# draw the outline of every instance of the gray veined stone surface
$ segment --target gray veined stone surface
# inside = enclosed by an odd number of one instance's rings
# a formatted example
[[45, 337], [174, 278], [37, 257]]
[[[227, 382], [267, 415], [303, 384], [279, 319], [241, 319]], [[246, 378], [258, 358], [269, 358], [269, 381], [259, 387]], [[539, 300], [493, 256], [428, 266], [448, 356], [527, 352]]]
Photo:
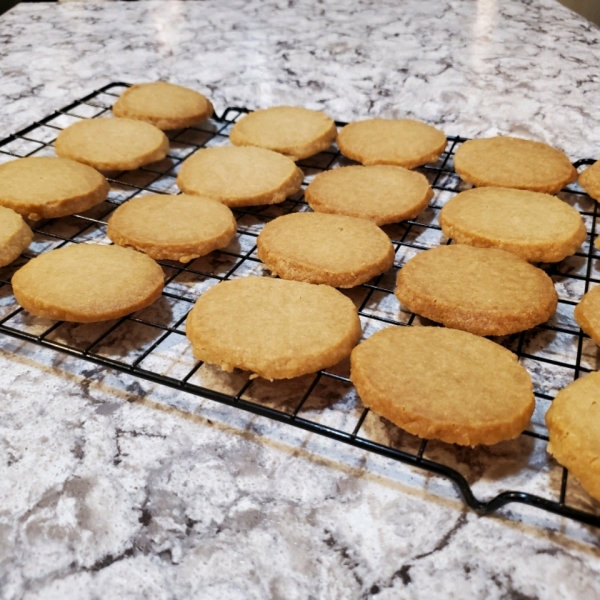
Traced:
[[[197, 398], [4, 337], [0, 338], [0, 595], [3, 599], [346, 598], [593, 598], [600, 596], [600, 539], [598, 531], [515, 504], [494, 517], [481, 517], [466, 508], [450, 484], [426, 473]], [[340, 121], [373, 116], [418, 118], [465, 137], [513, 134], [545, 141], [562, 149], [573, 159], [600, 156], [600, 112], [597, 108], [600, 30], [552, 1], [477, 1], [247, 2], [199, 2], [74, 2], [61, 5], [22, 4], [0, 18], [1, 133], [3, 137], [109, 82], [166, 79], [207, 93], [220, 113], [226, 106], [263, 107], [287, 103], [321, 109]], [[484, 449], [449, 449], [445, 444], [429, 443], [428, 457], [447, 461], [464, 473], [478, 496], [486, 498], [512, 486], [553, 498], [560, 485], [560, 469], [535, 439], [521, 439]], [[304, 413], [336, 427], [351, 427], [359, 415], [354, 389], [322, 384]], [[574, 336], [537, 331], [526, 339], [529, 354], [570, 360]], [[299, 381], [270, 383], [259, 380], [247, 392], [276, 407], [298, 398], [308, 383]], [[363, 435], [411, 449], [419, 441], [369, 414]], [[248, 376], [203, 365], [195, 380], [217, 390], [241, 389]], [[141, 330], [119, 329], [105, 345], [104, 353], [134, 356], [138, 346], [151, 343]], [[527, 365], [537, 389], [552, 395], [572, 378], [572, 373], [546, 369], [533, 360]], [[183, 337], [162, 347], [157, 358], [176, 375], [192, 359]], [[67, 325], [55, 333], [85, 344], [90, 329]], [[383, 298], [368, 308], [378, 315], [399, 314], [393, 299]], [[575, 283], [556, 281], [560, 297], [578, 299], [583, 291]], [[414, 231], [412, 240], [429, 247], [440, 242], [435, 230]], [[573, 482], [568, 491], [585, 510], [600, 510]], [[172, 288], [196, 296], [204, 288], [181, 277]], [[554, 319], [568, 329], [575, 328], [572, 313], [564, 305]], [[179, 318], [180, 305], [158, 306], [166, 323]], [[597, 369], [598, 349], [592, 344], [584, 348], [585, 364]], [[565, 273], [579, 273], [583, 265], [575, 257], [560, 264]], [[531, 426], [543, 430], [544, 404], [540, 402]], [[106, 242], [101, 230], [90, 230], [88, 240]], [[242, 234], [234, 243], [240, 248], [252, 248]], [[212, 271], [229, 267], [206, 258]], [[399, 264], [410, 257], [410, 247], [396, 257]], [[40, 323], [24, 318], [22, 327], [37, 328]], [[164, 191], [175, 191], [172, 179], [164, 181]], [[6, 310], [11, 301], [2, 297], [0, 310]], [[49, 241], [37, 239], [37, 252]], [[439, 193], [436, 205], [449, 199]]]

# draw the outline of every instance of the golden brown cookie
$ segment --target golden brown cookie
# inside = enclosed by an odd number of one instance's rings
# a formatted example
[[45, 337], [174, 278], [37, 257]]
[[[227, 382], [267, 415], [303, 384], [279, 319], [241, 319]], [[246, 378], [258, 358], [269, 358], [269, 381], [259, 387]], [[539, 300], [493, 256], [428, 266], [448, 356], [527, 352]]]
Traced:
[[395, 295], [410, 311], [450, 327], [484, 336], [493, 335], [505, 335], [522, 331], [544, 322], [556, 311], [557, 295], [552, 281], [546, 273], [512, 254], [502, 250], [487, 248], [476, 248], [465, 245], [438, 246], [420, 253], [407, 262], [398, 275]]
[[294, 106], [280, 106], [255, 111], [242, 118], [235, 124], [230, 133], [230, 142], [237, 146], [255, 146], [268, 149], [288, 156], [295, 161], [311, 156], [327, 149], [336, 138], [337, 132], [335, 124], [328, 116], [321, 112]]
[[563, 187], [577, 178], [577, 172], [566, 155], [560, 151], [544, 143], [507, 136], [470, 140], [459, 146], [454, 157], [454, 168], [462, 179], [476, 186], [488, 186], [516, 188], [552, 194], [559, 192]]
[[433, 191], [424, 175], [399, 167], [386, 165], [370, 166], [357, 166], [342, 167], [320, 173], [314, 178], [305, 191], [305, 198], [315, 212], [343, 214], [370, 220], [379, 225], [394, 223], [415, 217], [426, 208], [433, 195]]
[[257, 239], [258, 256], [273, 273], [283, 278], [318, 284], [327, 284], [335, 287], [348, 288], [365, 282], [387, 270], [392, 266], [395, 254], [389, 238], [381, 229], [369, 221], [346, 216], [305, 212], [285, 215], [273, 220], [263, 228]]
[[33, 259], [15, 273], [12, 279], [13, 290], [18, 303], [32, 314], [44, 318], [85, 323], [115, 319], [126, 315], [152, 304], [161, 294], [164, 283], [163, 271], [157, 263], [143, 254], [127, 248], [92, 244], [77, 244], [44, 253]]
[[105, 200], [110, 188], [104, 176], [91, 167], [68, 159], [48, 157], [28, 157], [8, 162], [0, 165], [0, 205], [7, 207], [32, 220], [54, 218], [83, 212]]
[[596, 344], [600, 345], [600, 286], [596, 286], [584, 294], [579, 304], [575, 307], [574, 314], [575, 319], [583, 331], [589, 335]]
[[186, 262], [228, 245], [236, 231], [237, 223], [230, 209], [216, 200], [183, 194], [175, 195], [151, 194], [130, 200], [117, 208], [108, 221], [107, 236], [115, 243], [121, 246], [130, 247], [145, 253], [154, 259], [166, 259]]
[[161, 160], [166, 157], [169, 147], [169, 140], [162, 131], [152, 125], [137, 120], [121, 118], [100, 118], [79, 121], [64, 129], [58, 136], [55, 143], [55, 150], [58, 156], [71, 159], [91, 166], [97, 169], [107, 171], [136, 169], [141, 166]]
[[0, 206], [0, 266], [4, 266], [10, 263], [18, 257], [24, 249], [28, 247], [33, 238], [33, 233], [30, 228], [20, 215], [11, 209]]
[[132, 86], [123, 92], [112, 108], [113, 114], [118, 117], [123, 117], [147, 122], [162, 130], [185, 128], [200, 123], [210, 117], [213, 112], [213, 107], [209, 100], [200, 93], [185, 87], [165, 82], [152, 82], [154, 83], [137, 84]]
[[464, 445], [492, 444], [517, 437], [526, 427], [534, 409], [534, 399], [531, 379], [525, 368], [519, 364], [516, 355], [492, 341], [461, 331], [437, 327], [389, 327], [376, 333], [352, 351], [350, 377], [365, 405], [407, 431], [419, 437]]
[[504, 188], [485, 187], [476, 188], [460, 193], [445, 204], [440, 213], [439, 220], [443, 234], [459, 243], [480, 247], [494, 247], [511, 252], [530, 262], [557, 262], [575, 253], [587, 236], [585, 225], [578, 211], [554, 196], [523, 190]]
[[360, 321], [353, 302], [332, 287], [265, 277], [250, 276], [245, 278], [222, 282], [203, 293], [188, 316], [185, 332], [193, 347], [194, 355], [200, 360], [221, 366], [226, 372], [238, 368], [252, 371], [267, 379], [288, 379], [332, 366], [348, 356], [361, 335]]
[[545, 416], [549, 437], [548, 452], [554, 456], [559, 463], [565, 467], [578, 479], [585, 490], [596, 499], [600, 501], [600, 437], [598, 433], [600, 429], [600, 372], [594, 372], [573, 382], [557, 394]]
[[226, 146], [201, 149], [184, 162], [177, 178], [177, 185], [185, 193], [213, 198], [230, 207], [250, 206], [280, 203], [300, 189], [304, 174], [290, 158], [263, 148]]
[[597, 162], [585, 169], [579, 176], [578, 182], [583, 189], [593, 198], [600, 201], [600, 161]]
[[410, 169], [428, 163], [435, 162], [446, 147], [446, 137], [443, 132], [422, 122], [409, 119], [392, 120], [377, 118], [351, 123], [343, 128], [339, 133], [337, 140], [338, 145], [342, 154], [365, 165], [395, 165]]

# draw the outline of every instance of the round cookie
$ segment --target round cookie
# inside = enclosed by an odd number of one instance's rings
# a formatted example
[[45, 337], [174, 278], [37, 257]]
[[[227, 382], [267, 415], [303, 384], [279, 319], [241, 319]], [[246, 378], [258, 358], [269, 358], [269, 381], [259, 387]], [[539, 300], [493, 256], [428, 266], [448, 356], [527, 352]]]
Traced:
[[201, 149], [184, 162], [177, 178], [177, 185], [185, 193], [213, 198], [230, 207], [252, 206], [279, 203], [299, 190], [304, 177], [303, 173], [290, 158], [263, 148], [227, 146]]
[[108, 194], [110, 187], [104, 176], [91, 167], [69, 159], [49, 157], [27, 157], [8, 162], [0, 165], [0, 204], [32, 220], [55, 218], [82, 212], [104, 201]]
[[369, 221], [346, 216], [305, 212], [285, 215], [274, 219], [263, 228], [257, 239], [258, 256], [273, 273], [283, 278], [318, 284], [327, 284], [335, 287], [348, 288], [365, 282], [387, 270], [392, 266], [395, 254], [389, 238], [381, 229]]
[[424, 164], [436, 161], [445, 148], [447, 142], [445, 134], [434, 127], [419, 121], [408, 119], [391, 120], [387, 119], [377, 118], [351, 123], [343, 128], [338, 134], [337, 143], [343, 155], [365, 165], [394, 165], [411, 169]]
[[490, 248], [477, 248], [465, 245], [438, 246], [420, 253], [407, 262], [398, 275], [395, 295], [410, 311], [452, 328], [459, 329], [483, 336], [494, 335], [505, 335], [522, 331], [544, 322], [555, 312], [558, 298], [552, 281], [546, 273], [508, 252]]
[[534, 399], [531, 379], [525, 368], [519, 364], [516, 355], [492, 341], [461, 331], [437, 327], [389, 327], [376, 333], [352, 351], [350, 376], [364, 405], [409, 432], [420, 437], [464, 445], [492, 444], [517, 437], [526, 427], [534, 409]]
[[583, 331], [591, 337], [596, 344], [600, 345], [600, 286], [596, 286], [584, 294], [578, 305], [575, 307], [574, 314], [575, 319]]
[[10, 263], [18, 257], [24, 249], [28, 247], [33, 238], [33, 233], [30, 228], [20, 215], [11, 209], [0, 206], [0, 266], [4, 266]]
[[458, 243], [481, 247], [494, 247], [511, 252], [529, 262], [557, 262], [575, 253], [587, 236], [585, 225], [578, 211], [554, 196], [523, 190], [505, 188], [483, 187], [462, 192], [447, 202], [440, 212], [439, 221], [444, 234]]
[[600, 429], [600, 372], [594, 372], [571, 383], [557, 394], [545, 416], [549, 437], [548, 452], [554, 456], [558, 462], [569, 470], [580, 482], [582, 486], [591, 496], [600, 501], [600, 437], [597, 433]]
[[265, 277], [250, 276], [245, 278], [222, 282], [202, 294], [187, 318], [186, 334], [193, 347], [194, 354], [199, 360], [219, 365], [227, 372], [237, 368], [251, 371], [267, 379], [288, 379], [332, 366], [348, 356], [361, 335], [361, 327], [356, 308], [352, 301], [332, 287]]
[[577, 178], [577, 171], [564, 153], [544, 143], [507, 136], [470, 140], [460, 146], [454, 155], [454, 168], [462, 179], [476, 186], [489, 186], [515, 188], [552, 194], [559, 192], [563, 187]]
[[104, 171], [129, 170], [164, 159], [169, 149], [169, 141], [165, 134], [159, 129], [148, 123], [132, 119], [118, 118], [99, 118], [79, 121], [64, 129], [58, 136], [55, 143], [55, 150], [58, 156], [71, 159]]
[[186, 262], [228, 245], [236, 231], [237, 223], [230, 209], [216, 200], [183, 194], [173, 195], [152, 194], [131, 199], [117, 208], [108, 221], [107, 235], [115, 244], [136, 249], [157, 260], [162, 259], [176, 260]]
[[379, 225], [394, 223], [415, 217], [426, 208], [433, 195], [433, 191], [424, 175], [399, 167], [387, 165], [368, 166], [354, 166], [342, 167], [320, 173], [314, 178], [305, 191], [305, 199], [315, 212], [342, 214], [370, 220]]
[[112, 108], [113, 114], [118, 117], [123, 117], [147, 122], [162, 130], [185, 128], [200, 123], [210, 117], [213, 112], [213, 107], [209, 100], [201, 94], [185, 87], [165, 82], [152, 82], [154, 83], [137, 84], [132, 86], [123, 92]]
[[598, 161], [590, 166], [579, 175], [578, 182], [583, 189], [593, 198], [600, 201], [600, 161]]
[[163, 271], [157, 263], [145, 255], [126, 248], [93, 244], [76, 244], [44, 253], [33, 259], [15, 273], [12, 279], [13, 290], [18, 303], [32, 314], [44, 318], [85, 323], [109, 320], [124, 316], [152, 304], [161, 294], [164, 283]]
[[268, 149], [288, 156], [295, 161], [303, 159], [328, 149], [337, 136], [337, 129], [334, 122], [328, 116], [321, 112], [294, 106], [279, 106], [266, 109], [257, 110], [243, 117], [235, 124], [230, 133], [230, 142], [237, 146], [255, 146]]

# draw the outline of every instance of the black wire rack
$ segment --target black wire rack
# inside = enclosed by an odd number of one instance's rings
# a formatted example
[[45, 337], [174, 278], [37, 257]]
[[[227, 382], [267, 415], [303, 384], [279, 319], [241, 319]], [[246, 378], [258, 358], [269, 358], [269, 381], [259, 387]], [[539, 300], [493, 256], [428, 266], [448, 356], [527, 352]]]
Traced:
[[[242, 276], [268, 274], [256, 255], [256, 237], [265, 223], [281, 214], [309, 210], [302, 191], [278, 205], [233, 210], [238, 223], [238, 234], [228, 247], [187, 264], [160, 260], [166, 279], [163, 296], [152, 306], [119, 320], [92, 324], [54, 322], [32, 316], [17, 305], [9, 282], [14, 272], [35, 255], [72, 243], [111, 243], [105, 235], [106, 220], [117, 206], [133, 197], [144, 193], [179, 193], [174, 181], [180, 164], [199, 148], [227, 144], [230, 127], [248, 109], [231, 107], [197, 127], [169, 132], [171, 148], [167, 159], [133, 171], [110, 174], [111, 191], [106, 201], [82, 214], [34, 223], [35, 241], [16, 262], [0, 270], [0, 331], [9, 336], [52, 349], [110, 368], [278, 421], [412, 466], [454, 482], [467, 505], [480, 513], [490, 513], [512, 502], [534, 507], [600, 528], [600, 503], [591, 498], [568, 472], [547, 455], [548, 438], [543, 417], [555, 394], [574, 379], [599, 367], [598, 347], [577, 327], [572, 310], [589, 287], [600, 283], [600, 255], [593, 246], [598, 217], [597, 204], [574, 183], [561, 192], [561, 198], [579, 210], [588, 228], [588, 239], [575, 255], [553, 266], [544, 266], [553, 279], [559, 295], [559, 309], [549, 322], [520, 334], [494, 339], [516, 353], [532, 376], [537, 406], [528, 429], [517, 439], [488, 447], [466, 448], [431, 440], [422, 440], [403, 431], [364, 408], [349, 379], [347, 361], [331, 369], [291, 380], [270, 382], [241, 371], [228, 373], [194, 359], [183, 328], [186, 316], [201, 293], [218, 282]], [[387, 325], [418, 326], [431, 323], [405, 310], [392, 295], [397, 271], [416, 253], [450, 241], [443, 236], [436, 218], [445, 201], [468, 186], [453, 171], [453, 155], [465, 138], [451, 136], [441, 159], [420, 169], [436, 192], [430, 206], [415, 220], [384, 227], [392, 240], [397, 255], [393, 269], [365, 284], [344, 292], [356, 303], [366, 336]], [[26, 156], [54, 156], [53, 143], [60, 130], [81, 119], [107, 116], [114, 101], [129, 84], [111, 83], [0, 142], [0, 163]], [[350, 163], [334, 148], [299, 163], [306, 175], [304, 188], [318, 172]], [[581, 159], [575, 166], [593, 163], [590, 159]]]

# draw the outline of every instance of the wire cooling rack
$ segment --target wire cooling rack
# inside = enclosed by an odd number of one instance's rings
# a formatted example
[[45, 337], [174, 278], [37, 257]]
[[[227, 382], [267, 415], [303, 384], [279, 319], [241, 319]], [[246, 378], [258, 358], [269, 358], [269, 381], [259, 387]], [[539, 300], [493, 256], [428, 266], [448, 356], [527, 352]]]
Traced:
[[[105, 235], [106, 220], [117, 206], [133, 197], [147, 193], [178, 193], [174, 180], [182, 162], [199, 148], [227, 144], [231, 125], [248, 110], [228, 107], [221, 117], [215, 117], [196, 127], [170, 132], [171, 149], [166, 159], [134, 171], [110, 174], [111, 191], [106, 201], [83, 214], [35, 223], [35, 240], [25, 254], [12, 264], [0, 270], [0, 331], [7, 335], [53, 349], [101, 365], [250, 412], [408, 464], [454, 482], [468, 507], [487, 514], [513, 502], [532, 506], [600, 528], [600, 504], [591, 498], [570, 474], [546, 454], [548, 439], [543, 417], [555, 394], [574, 379], [598, 368], [598, 347], [577, 327], [572, 310], [588, 288], [600, 282], [599, 254], [591, 243], [597, 230], [597, 204], [574, 183], [561, 193], [561, 198], [579, 210], [588, 228], [588, 239], [575, 255], [547, 269], [559, 294], [558, 311], [548, 323], [517, 335], [495, 339], [514, 352], [533, 377], [537, 406], [528, 429], [517, 439], [488, 447], [466, 448], [435, 441], [422, 440], [403, 431], [364, 408], [348, 377], [348, 360], [332, 369], [291, 380], [269, 382], [237, 370], [230, 374], [194, 359], [184, 333], [185, 317], [201, 293], [218, 282], [252, 274], [267, 274], [256, 255], [256, 237], [265, 223], [281, 214], [309, 210], [301, 192], [278, 205], [234, 210], [239, 232], [228, 247], [185, 265], [169, 261], [160, 261], [166, 281], [163, 295], [154, 305], [124, 318], [110, 322], [91, 324], [56, 322], [34, 317], [16, 305], [10, 284], [11, 275], [33, 256], [72, 243], [111, 243]], [[393, 296], [396, 274], [405, 262], [419, 252], [447, 242], [436, 220], [440, 209], [446, 201], [468, 186], [453, 171], [453, 155], [465, 138], [449, 137], [448, 146], [438, 161], [418, 169], [428, 178], [436, 195], [419, 219], [384, 228], [394, 244], [396, 259], [392, 269], [370, 282], [345, 292], [357, 305], [365, 336], [388, 325], [420, 326], [431, 323], [405, 310]], [[0, 142], [0, 163], [26, 156], [53, 156], [53, 141], [61, 129], [81, 119], [108, 116], [111, 106], [128, 84], [111, 83]], [[299, 163], [306, 175], [304, 188], [318, 172], [350, 163], [334, 148]], [[594, 162], [583, 158], [576, 167]]]

